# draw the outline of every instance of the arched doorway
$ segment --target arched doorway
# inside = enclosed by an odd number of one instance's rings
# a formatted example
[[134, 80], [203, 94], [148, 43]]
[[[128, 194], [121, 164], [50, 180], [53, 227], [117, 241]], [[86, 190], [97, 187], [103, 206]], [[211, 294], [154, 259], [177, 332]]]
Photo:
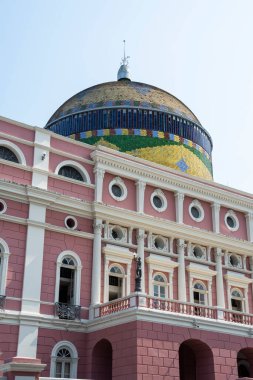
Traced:
[[184, 342], [180, 345], [179, 354], [180, 380], [215, 380], [214, 371], [213, 355], [211, 349], [204, 343], [198, 340], [191, 339]]
[[92, 353], [92, 379], [97, 380], [111, 380], [112, 378], [112, 347], [109, 341], [105, 339], [101, 339], [94, 347]]
[[237, 357], [238, 378], [248, 377], [252, 377], [253, 375], [253, 349], [251, 348], [246, 348], [239, 351]]

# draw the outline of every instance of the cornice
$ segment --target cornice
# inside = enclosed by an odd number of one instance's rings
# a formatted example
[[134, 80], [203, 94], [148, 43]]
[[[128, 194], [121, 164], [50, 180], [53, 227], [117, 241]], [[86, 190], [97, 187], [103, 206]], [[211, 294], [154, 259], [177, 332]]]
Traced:
[[196, 242], [205, 246], [215, 247], [219, 247], [225, 250], [246, 255], [253, 256], [253, 244], [248, 241], [238, 239], [197, 228], [183, 224], [179, 224], [175, 222], [158, 218], [144, 214], [138, 214], [132, 211], [124, 209], [124, 213], [119, 209], [115, 207], [96, 203], [93, 204], [94, 216], [95, 218], [106, 220], [113, 224], [118, 224], [127, 227], [141, 228], [156, 234], [160, 234], [167, 237], [172, 237], [177, 239], [181, 239], [192, 242]]
[[113, 174], [135, 180], [143, 181], [153, 186], [176, 192], [180, 191], [184, 194], [194, 198], [207, 201], [211, 203], [219, 203], [224, 206], [245, 212], [253, 211], [253, 199], [252, 195], [230, 188], [224, 186], [217, 183], [191, 176], [187, 174], [179, 174], [176, 170], [141, 159], [131, 156], [127, 154], [118, 152], [113, 154], [112, 150], [100, 147], [91, 153], [91, 157], [97, 165], [104, 170]]
[[39, 315], [22, 315], [18, 312], [8, 311], [1, 315], [0, 324], [5, 324], [18, 325], [23, 323], [40, 328], [46, 328], [52, 330], [70, 331], [74, 332], [89, 333], [135, 321], [145, 321], [153, 323], [159, 323], [188, 328], [194, 328], [200, 331], [209, 331], [236, 335], [249, 338], [252, 337], [252, 330], [251, 326], [233, 323], [222, 320], [218, 320], [201, 317], [175, 313], [167, 313], [162, 311], [143, 308], [138, 309], [134, 307], [126, 310], [103, 317], [91, 320], [72, 321], [60, 320], [52, 316], [37, 314]]

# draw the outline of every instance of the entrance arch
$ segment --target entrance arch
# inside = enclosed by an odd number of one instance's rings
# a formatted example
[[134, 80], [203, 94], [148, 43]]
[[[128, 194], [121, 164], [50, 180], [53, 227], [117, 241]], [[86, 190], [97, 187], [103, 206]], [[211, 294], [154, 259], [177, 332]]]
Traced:
[[111, 344], [108, 340], [104, 339], [103, 339], [96, 343], [96, 344], [93, 349], [92, 354], [92, 379], [97, 380], [112, 380], [112, 357], [113, 353]]
[[215, 380], [214, 369], [213, 354], [210, 348], [204, 343], [198, 340], [191, 339], [184, 342], [180, 345], [179, 352], [180, 380]]
[[251, 348], [246, 348], [240, 350], [237, 355], [237, 360], [238, 376], [239, 378], [248, 377], [252, 377], [253, 375], [253, 349]]

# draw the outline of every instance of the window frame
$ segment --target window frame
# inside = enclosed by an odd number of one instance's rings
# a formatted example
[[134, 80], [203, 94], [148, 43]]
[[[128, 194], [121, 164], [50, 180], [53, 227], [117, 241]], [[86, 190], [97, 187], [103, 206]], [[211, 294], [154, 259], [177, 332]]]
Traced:
[[[203, 221], [205, 216], [205, 213], [203, 208], [200, 202], [196, 199], [189, 204], [189, 209], [188, 207], [189, 214], [191, 218], [192, 219], [198, 223]], [[193, 216], [191, 210], [194, 207], [199, 210], [200, 216], [197, 218]]]
[[1, 238], [0, 239], [0, 247], [4, 248], [3, 249], [3, 252], [0, 252], [1, 261], [0, 264], [0, 295], [1, 295], [5, 296], [6, 291], [6, 287], [8, 268], [8, 264], [10, 253], [9, 248], [6, 242]]
[[[208, 306], [208, 292], [206, 284], [202, 281], [197, 279], [193, 282], [192, 287], [192, 295], [193, 303], [196, 305], [204, 306]], [[204, 294], [204, 303], [198, 302], [200, 303], [196, 303], [194, 300], [194, 293]], [[198, 284], [200, 284], [203, 288], [203, 290], [201, 290], [194, 287]]]
[[[114, 200], [119, 201], [123, 201], [127, 198], [128, 192], [128, 191], [123, 179], [119, 177], [116, 177], [110, 181], [109, 186], [109, 191], [110, 195]], [[116, 185], [120, 187], [122, 192], [122, 195], [119, 197], [115, 196], [112, 190], [113, 185]]]
[[[153, 208], [158, 212], [163, 212], [167, 209], [168, 205], [168, 203], [167, 199], [165, 195], [161, 189], [155, 189], [151, 194], [150, 198], [150, 202]], [[154, 198], [157, 197], [162, 201], [162, 207], [158, 208], [154, 203]]]
[[[152, 296], [157, 298], [168, 299], [168, 290], [170, 283], [169, 285], [168, 279], [164, 273], [160, 272], [156, 272], [154, 271], [152, 278], [152, 285], [153, 291]], [[154, 287], [157, 286], [158, 286], [159, 291], [159, 295], [157, 296], [155, 296]], [[163, 281], [159, 281], [155, 280], [155, 276], [156, 278], [157, 276], [161, 276], [163, 279]], [[161, 297], [161, 287], [165, 288], [164, 289], [164, 297]]]
[[[225, 213], [224, 220], [225, 224], [227, 228], [228, 229], [233, 232], [237, 231], [238, 230], [240, 225], [239, 222], [238, 218], [236, 214], [233, 210], [229, 210]], [[227, 219], [228, 217], [232, 218], [234, 220], [235, 224], [235, 226], [233, 227], [229, 226], [228, 221], [227, 223]]]
[[6, 140], [0, 139], [0, 146], [1, 146], [5, 147], [9, 149], [17, 156], [18, 162], [18, 163], [11, 161], [7, 160], [3, 160], [10, 163], [18, 165], [20, 164], [22, 165], [26, 165], [26, 160], [24, 155], [21, 149], [15, 144], [11, 142]]
[[[89, 184], [91, 183], [89, 174], [88, 173], [84, 166], [77, 162], [72, 160], [66, 160], [61, 162], [56, 166], [55, 173], [58, 177], [67, 179], [68, 180], [75, 181], [75, 183], [84, 184]], [[83, 181], [73, 179], [73, 178], [66, 177], [62, 175], [59, 175], [59, 170], [65, 166], [69, 166], [72, 167], [78, 171], [82, 177], [83, 179]]]
[[77, 378], [77, 373], [78, 357], [78, 353], [75, 347], [71, 342], [67, 341], [60, 341], [53, 347], [51, 355], [50, 376], [51, 377], [56, 377], [56, 365], [58, 356], [57, 355], [60, 350], [64, 348], [66, 348], [70, 353], [71, 357], [70, 374], [70, 378]]
[[82, 268], [81, 261], [79, 257], [75, 252], [71, 251], [64, 251], [62, 252], [61, 252], [57, 259], [56, 272], [55, 293], [55, 303], [60, 301], [59, 300], [60, 280], [60, 273], [62, 265], [63, 265], [62, 262], [65, 257], [69, 257], [73, 259], [76, 265], [75, 271], [74, 288], [74, 305], [80, 305], [81, 280], [81, 272]]

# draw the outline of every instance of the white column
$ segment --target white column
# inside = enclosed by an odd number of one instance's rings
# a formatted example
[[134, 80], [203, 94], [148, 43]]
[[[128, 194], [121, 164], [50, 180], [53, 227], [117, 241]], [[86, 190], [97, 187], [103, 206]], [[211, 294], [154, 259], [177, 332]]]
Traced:
[[132, 267], [131, 263], [129, 264], [127, 264], [127, 269], [126, 284], [126, 295], [127, 297], [130, 293], [130, 289], [131, 275], [131, 265]]
[[109, 264], [109, 260], [105, 258], [104, 263], [104, 301], [105, 303], [108, 302], [109, 298], [109, 274], [108, 270]]
[[128, 243], [131, 244], [132, 244], [132, 239], [133, 227], [129, 227], [128, 230]]
[[223, 309], [225, 308], [224, 287], [223, 277], [222, 266], [222, 258], [223, 254], [221, 248], [216, 248], [216, 269], [217, 273], [216, 278], [216, 285], [217, 303], [217, 307]]
[[174, 237], [170, 237], [169, 240], [169, 253], [173, 253], [174, 247]]
[[104, 174], [105, 173], [104, 169], [98, 168], [96, 165], [94, 169], [95, 177], [95, 202], [102, 203], [103, 188], [103, 184]]
[[214, 203], [211, 205], [212, 209], [212, 218], [213, 228], [213, 232], [218, 233], [220, 233], [220, 204], [216, 203]]
[[102, 224], [102, 220], [98, 219], [96, 219], [94, 225], [94, 231], [93, 252], [92, 274], [91, 302], [91, 305], [95, 305], [100, 303], [101, 301], [100, 295], [101, 293], [101, 238]]
[[191, 274], [189, 274], [189, 288], [190, 302], [193, 303], [194, 303], [193, 290], [193, 279]]
[[[33, 225], [32, 222], [36, 222], [45, 223], [46, 211], [46, 207], [39, 205], [30, 203], [27, 233], [26, 253], [25, 258], [22, 300], [22, 305], [21, 310], [22, 314], [37, 315], [40, 313], [40, 300], [41, 292], [42, 270], [43, 262], [44, 240], [45, 231], [44, 227]], [[37, 348], [38, 326], [37, 324], [22, 322], [19, 328], [19, 336], [18, 341], [17, 356], [24, 357], [36, 358]]]
[[169, 274], [169, 296], [172, 301], [174, 299], [173, 292], [173, 274], [171, 274], [173, 273]]
[[211, 278], [208, 282], [208, 306], [212, 306], [212, 280]]
[[183, 210], [184, 198], [184, 194], [178, 192], [174, 194], [175, 196], [176, 215], [176, 222], [182, 224], [183, 222]]
[[137, 233], [137, 257], [140, 257], [141, 259], [142, 278], [141, 279], [141, 287], [142, 293], [145, 293], [145, 261], [144, 250], [144, 246], [145, 232], [143, 229], [139, 229]]
[[186, 302], [186, 288], [185, 269], [185, 259], [184, 255], [185, 247], [186, 246], [183, 239], [179, 239], [177, 240], [177, 244], [178, 264], [179, 262], [178, 271], [178, 295], [179, 301], [184, 302]]
[[144, 213], [144, 198], [146, 183], [140, 180], [136, 182], [136, 211], [139, 213]]
[[39, 187], [37, 188], [47, 189], [48, 181], [49, 159], [50, 139], [51, 135], [43, 129], [35, 130], [34, 153], [33, 171], [32, 178], [32, 186]]
[[249, 213], [245, 215], [246, 220], [247, 232], [247, 237], [250, 242], [253, 242], [253, 213]]

